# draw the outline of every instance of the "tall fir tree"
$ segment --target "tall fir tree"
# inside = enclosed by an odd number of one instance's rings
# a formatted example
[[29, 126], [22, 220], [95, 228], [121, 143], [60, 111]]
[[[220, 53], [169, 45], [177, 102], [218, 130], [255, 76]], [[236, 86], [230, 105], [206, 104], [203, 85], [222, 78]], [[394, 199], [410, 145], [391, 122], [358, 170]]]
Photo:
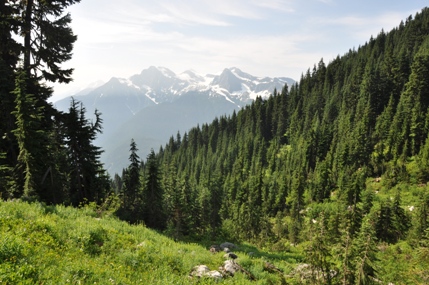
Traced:
[[109, 187], [108, 178], [99, 157], [103, 151], [99, 147], [94, 145], [93, 142], [101, 131], [102, 123], [101, 115], [96, 109], [95, 114], [95, 122], [90, 122], [86, 117], [86, 110], [82, 104], [73, 99], [69, 109], [69, 113], [65, 114], [65, 121], [64, 125], [65, 129], [66, 142], [68, 153], [68, 173], [70, 181], [70, 185], [69, 202], [74, 205], [78, 205], [85, 202], [101, 202], [107, 193]]
[[138, 149], [135, 141], [132, 138], [130, 145], [130, 154], [129, 159], [130, 163], [127, 170], [126, 175], [123, 180], [124, 184], [122, 188], [122, 196], [123, 208], [132, 210], [137, 204], [137, 200], [141, 192], [140, 169], [141, 161], [140, 163], [140, 158], [137, 153]]
[[148, 227], [156, 229], [161, 230], [165, 229], [166, 225], [165, 209], [164, 200], [164, 191], [162, 187], [161, 180], [161, 175], [160, 170], [157, 159], [155, 153], [152, 149], [148, 156], [146, 161], [144, 177], [143, 200], [143, 220]]
[[48, 143], [46, 131], [42, 127], [43, 108], [37, 106], [35, 95], [27, 93], [27, 83], [28, 81], [24, 72], [20, 72], [17, 77], [16, 82], [16, 88], [14, 92], [16, 99], [16, 109], [13, 113], [16, 118], [16, 124], [17, 128], [13, 131], [18, 143], [19, 151], [17, 159], [17, 163], [14, 169], [14, 181], [13, 188], [17, 196], [23, 196], [29, 199], [35, 199], [40, 198], [41, 183], [43, 175], [42, 172], [46, 170], [46, 157], [43, 157], [47, 154], [46, 147]]
[[370, 215], [363, 220], [361, 228], [358, 235], [354, 241], [354, 252], [355, 259], [354, 263], [355, 267], [355, 285], [377, 284], [377, 270], [375, 264], [377, 260], [376, 253], [377, 253], [376, 240], [375, 227], [372, 215]]

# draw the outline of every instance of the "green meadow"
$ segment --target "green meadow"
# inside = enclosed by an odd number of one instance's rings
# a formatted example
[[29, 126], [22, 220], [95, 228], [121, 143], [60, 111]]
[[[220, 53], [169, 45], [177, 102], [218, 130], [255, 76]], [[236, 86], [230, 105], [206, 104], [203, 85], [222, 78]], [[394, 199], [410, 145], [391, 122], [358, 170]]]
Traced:
[[[177, 242], [142, 225], [131, 225], [108, 214], [102, 215], [92, 207], [75, 208], [62, 206], [45, 206], [39, 203], [28, 203], [17, 201], [1, 201], [0, 206], [0, 284], [196, 284], [279, 284], [283, 284], [286, 275], [301, 258], [300, 254], [292, 252], [274, 253], [260, 251], [252, 245], [246, 244], [239, 245], [235, 253], [240, 257], [235, 261], [255, 276], [257, 281], [250, 281], [248, 276], [242, 273], [216, 281], [209, 278], [190, 278], [189, 274], [194, 266], [202, 264], [206, 265], [212, 270], [217, 270], [224, 262], [224, 253], [211, 253], [207, 244]], [[283, 275], [269, 272], [264, 268], [265, 260], [284, 271]]]

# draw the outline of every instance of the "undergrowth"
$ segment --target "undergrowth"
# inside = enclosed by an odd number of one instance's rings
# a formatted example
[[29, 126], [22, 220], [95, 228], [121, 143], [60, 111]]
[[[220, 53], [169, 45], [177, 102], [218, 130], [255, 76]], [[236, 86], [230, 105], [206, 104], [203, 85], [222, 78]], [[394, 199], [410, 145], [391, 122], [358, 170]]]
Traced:
[[[207, 247], [194, 243], [177, 242], [142, 225], [130, 225], [112, 216], [99, 217], [92, 207], [84, 207], [79, 209], [62, 206], [45, 206], [39, 203], [26, 203], [18, 201], [2, 201], [0, 207], [0, 284], [196, 284], [214, 284], [215, 280], [207, 279], [199, 280], [190, 278], [189, 273], [195, 265], [205, 264], [212, 270], [217, 270], [224, 262], [223, 253], [211, 254]], [[250, 281], [245, 274], [238, 273], [233, 277], [226, 278], [215, 284], [281, 284], [284, 277], [264, 271], [264, 260], [274, 260], [276, 266], [286, 271], [290, 271], [292, 267], [287, 259], [296, 260], [300, 255], [289, 253], [276, 254], [259, 251], [251, 245], [241, 245], [236, 252], [239, 257], [238, 262], [256, 277], [257, 281]], [[249, 251], [253, 252], [255, 256], [248, 256]]]

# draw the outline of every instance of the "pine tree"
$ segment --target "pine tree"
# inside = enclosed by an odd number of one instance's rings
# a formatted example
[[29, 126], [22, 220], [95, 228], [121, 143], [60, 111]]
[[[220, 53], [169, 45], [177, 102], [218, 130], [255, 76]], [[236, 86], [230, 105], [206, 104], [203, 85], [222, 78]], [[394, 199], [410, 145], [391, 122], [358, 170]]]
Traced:
[[103, 151], [92, 143], [101, 131], [101, 126], [102, 122], [101, 115], [96, 109], [95, 114], [95, 122], [90, 123], [86, 117], [86, 109], [78, 102], [72, 99], [69, 111], [65, 116], [64, 123], [67, 149], [68, 151], [68, 168], [67, 172], [70, 180], [70, 203], [76, 206], [84, 202], [101, 202], [108, 190], [109, 185], [105, 171], [100, 160], [100, 156]]
[[166, 221], [164, 203], [164, 191], [161, 186], [161, 174], [155, 154], [153, 148], [147, 157], [147, 160], [145, 166], [143, 195], [143, 219], [145, 223], [148, 227], [156, 229], [161, 230], [165, 229], [166, 224], [165, 223]]
[[9, 1], [1, 1], [0, 6], [0, 103], [0, 131], [1, 135], [0, 142], [0, 153], [4, 154], [1, 165], [4, 171], [0, 172], [0, 179], [2, 182], [0, 188], [4, 198], [13, 197], [9, 190], [12, 177], [10, 171], [17, 164], [18, 148], [16, 139], [12, 132], [16, 127], [16, 119], [12, 112], [16, 110], [15, 103], [16, 94], [12, 92], [15, 88], [15, 71], [19, 60], [20, 46], [13, 34], [18, 31], [18, 23], [14, 16], [18, 11], [18, 5]]
[[322, 211], [317, 219], [313, 219], [309, 221], [309, 230], [310, 234], [309, 243], [306, 249], [306, 257], [307, 261], [310, 265], [312, 270], [312, 284], [331, 284], [331, 278], [332, 280], [331, 271], [332, 265], [330, 261], [331, 255], [329, 251], [330, 244], [329, 243], [330, 237], [326, 229], [325, 222], [325, 216]]
[[[73, 33], [69, 26], [71, 22], [70, 14], [64, 12], [66, 8], [81, 1], [79, 0], [69, 0], [45, 1], [29, 0], [22, 3], [21, 7], [23, 15], [20, 25], [20, 33], [23, 37], [23, 52], [24, 56], [23, 63], [23, 67], [28, 78], [36, 78], [41, 75], [45, 80], [53, 82], [70, 82], [73, 69], [62, 69], [59, 65], [71, 59], [73, 44], [77, 38]], [[44, 100], [48, 98], [40, 98]]]
[[11, 169], [5, 161], [6, 153], [0, 153], [0, 199], [8, 199], [10, 195], [9, 191], [10, 187], [10, 185], [8, 185], [10, 181]]
[[300, 234], [302, 226], [302, 214], [301, 212], [304, 207], [304, 202], [303, 198], [304, 190], [304, 177], [302, 173], [295, 173], [292, 184], [292, 192], [288, 198], [288, 202], [290, 205], [290, 209], [291, 217], [292, 221], [289, 228], [289, 238], [293, 243], [297, 243], [300, 238]]
[[417, 205], [416, 206], [416, 214], [414, 215], [413, 228], [413, 236], [414, 240], [418, 243], [422, 240], [425, 239], [425, 235], [427, 230], [429, 227], [429, 193], [426, 191], [422, 191], [419, 196], [419, 200]]
[[16, 109], [13, 113], [16, 118], [16, 124], [17, 128], [13, 131], [18, 143], [19, 151], [17, 162], [14, 172], [15, 179], [13, 187], [16, 193], [30, 199], [35, 199], [39, 198], [42, 178], [42, 171], [46, 171], [46, 165], [43, 163], [47, 161], [45, 156], [48, 152], [44, 148], [48, 144], [46, 131], [42, 127], [43, 108], [37, 107], [35, 95], [27, 93], [27, 79], [24, 72], [20, 72], [16, 80], [16, 88], [14, 92], [16, 99]]
[[406, 214], [405, 210], [401, 207], [401, 196], [399, 191], [398, 191], [395, 196], [392, 205], [393, 225], [395, 241], [397, 241], [406, 237], [409, 230], [411, 226], [411, 222], [410, 217]]
[[380, 207], [378, 218], [375, 225], [376, 231], [376, 237], [381, 240], [383, 241], [390, 242], [390, 243], [395, 241], [394, 227], [393, 222], [393, 216], [391, 203], [390, 199], [385, 199], [387, 200], [383, 201]]
[[[424, 182], [429, 181], [429, 132], [428, 135], [423, 146], [421, 148], [419, 154], [416, 158], [416, 160], [419, 170], [418, 177], [421, 182]], [[428, 113], [429, 115], [429, 110]]]
[[48, 203], [56, 203], [65, 202], [66, 193], [69, 187], [68, 183], [65, 154], [63, 146], [62, 126], [66, 122], [58, 122], [65, 117], [53, 108], [46, 100], [52, 95], [52, 89], [45, 84], [46, 81], [68, 83], [71, 79], [72, 69], [63, 69], [60, 65], [70, 59], [73, 45], [76, 39], [70, 27], [71, 19], [69, 14], [64, 14], [65, 9], [80, 0], [69, 0], [47, 1], [28, 0], [30, 1], [1, 1], [0, 7], [0, 99], [2, 103], [0, 109], [0, 127], [2, 135], [5, 139], [0, 141], [0, 153], [6, 153], [6, 164], [14, 169], [10, 182], [13, 188], [9, 197], [18, 197], [22, 195], [37, 198]]
[[167, 218], [167, 227], [168, 231], [172, 234], [175, 239], [177, 239], [181, 237], [183, 233], [182, 227], [183, 221], [183, 207], [181, 197], [181, 190], [179, 186], [177, 175], [177, 169], [174, 162], [170, 162], [169, 165], [164, 167], [165, 174], [163, 176], [164, 199]]
[[350, 233], [350, 229], [348, 227], [342, 231], [343, 237], [341, 240], [341, 252], [339, 258], [341, 263], [340, 268], [340, 277], [342, 285], [346, 285], [353, 284], [355, 275], [354, 273], [353, 247], [353, 241], [352, 237]]
[[122, 190], [122, 199], [124, 208], [133, 211], [136, 205], [138, 196], [141, 189], [140, 174], [140, 158], [137, 153], [138, 149], [134, 139], [132, 139], [130, 145], [130, 154], [129, 158], [130, 164], [127, 170], [126, 175], [123, 180], [124, 186]]
[[377, 272], [374, 262], [377, 261], [376, 254], [377, 250], [376, 243], [376, 238], [374, 226], [371, 216], [366, 216], [363, 221], [361, 229], [357, 237], [354, 242], [355, 262], [355, 284], [360, 285], [373, 284], [377, 284], [376, 278]]

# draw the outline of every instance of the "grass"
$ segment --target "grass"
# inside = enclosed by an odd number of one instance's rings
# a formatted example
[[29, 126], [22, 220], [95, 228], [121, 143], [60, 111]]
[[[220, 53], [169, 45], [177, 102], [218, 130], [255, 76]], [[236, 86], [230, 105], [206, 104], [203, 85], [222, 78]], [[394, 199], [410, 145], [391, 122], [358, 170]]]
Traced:
[[[196, 284], [281, 284], [285, 277], [264, 271], [264, 261], [268, 260], [287, 272], [299, 257], [299, 253], [269, 253], [261, 251], [249, 244], [240, 245], [236, 252], [239, 257], [237, 262], [257, 277], [257, 281], [250, 281], [245, 274], [237, 274], [233, 277], [223, 279], [220, 283], [210, 279], [197, 280], [189, 278], [189, 273], [194, 266], [204, 264], [214, 271], [224, 263], [223, 253], [211, 254], [204, 245], [177, 242], [141, 225], [130, 225], [111, 216], [99, 217], [95, 211], [89, 207], [78, 209], [61, 206], [47, 206], [37, 203], [30, 204], [18, 201], [1, 201], [0, 206], [0, 284]], [[254, 252], [254, 256], [247, 255], [249, 251]]]
[[[194, 266], [203, 264], [216, 271], [224, 262], [223, 253], [211, 254], [208, 249], [212, 241], [206, 241], [199, 244], [191, 242], [178, 242], [142, 225], [130, 225], [107, 213], [102, 216], [91, 206], [76, 208], [61, 206], [48, 206], [38, 203], [28, 203], [16, 201], [0, 201], [0, 285], [8, 284], [203, 284], [300, 284], [301, 281], [286, 277], [299, 264], [305, 262], [304, 253], [305, 243], [291, 246], [287, 239], [261, 249], [250, 243], [241, 243], [234, 251], [239, 257], [236, 261], [255, 277], [257, 281], [251, 281], [247, 275], [239, 273], [233, 277], [225, 278], [218, 282], [211, 279], [190, 279], [189, 274]], [[382, 284], [429, 284], [429, 251], [427, 246], [420, 246], [421, 241], [408, 243], [408, 239], [394, 244], [378, 243], [377, 260], [375, 266]], [[369, 191], [378, 191], [373, 202], [378, 203], [393, 196], [399, 190], [402, 195], [403, 205], [415, 205], [420, 192], [428, 186], [424, 186], [399, 184], [391, 188], [384, 187], [378, 183], [369, 183], [368, 187]], [[265, 261], [274, 265], [284, 273], [265, 271]], [[324, 210], [332, 209], [332, 202], [317, 206]], [[330, 253], [337, 254], [335, 245]], [[407, 210], [410, 215], [415, 213]], [[321, 209], [314, 207], [314, 211]]]

